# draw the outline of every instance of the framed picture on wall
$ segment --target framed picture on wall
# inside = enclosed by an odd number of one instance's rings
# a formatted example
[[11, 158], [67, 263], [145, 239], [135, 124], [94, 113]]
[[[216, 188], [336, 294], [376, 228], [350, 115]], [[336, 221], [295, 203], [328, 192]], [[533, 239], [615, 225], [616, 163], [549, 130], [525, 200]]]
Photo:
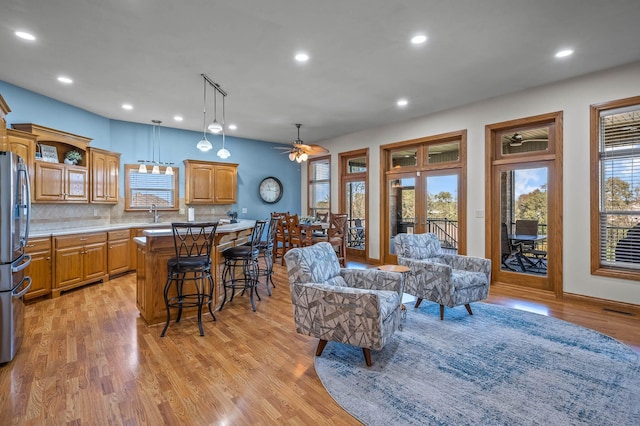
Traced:
[[59, 162], [56, 148], [55, 146], [41, 145], [40, 145], [42, 160], [48, 162], [52, 162], [57, 163]]

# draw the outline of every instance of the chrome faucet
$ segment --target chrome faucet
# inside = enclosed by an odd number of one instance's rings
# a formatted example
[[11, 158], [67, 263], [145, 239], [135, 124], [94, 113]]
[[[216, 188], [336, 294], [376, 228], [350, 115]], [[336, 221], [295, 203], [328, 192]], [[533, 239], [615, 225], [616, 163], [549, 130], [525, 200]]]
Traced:
[[153, 220], [155, 224], [159, 222], [159, 214], [157, 209], [157, 205], [154, 203], [152, 203], [150, 209], [149, 208], [149, 213], [152, 213], [154, 216]]

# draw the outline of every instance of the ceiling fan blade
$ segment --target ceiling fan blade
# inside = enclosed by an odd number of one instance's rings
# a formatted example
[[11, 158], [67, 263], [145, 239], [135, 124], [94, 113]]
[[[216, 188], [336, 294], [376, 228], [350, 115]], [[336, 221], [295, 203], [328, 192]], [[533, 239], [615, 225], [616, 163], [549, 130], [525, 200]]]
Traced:
[[312, 155], [316, 155], [329, 153], [329, 151], [325, 148], [319, 145], [312, 144], [307, 146], [310, 147], [305, 151], [307, 154]]

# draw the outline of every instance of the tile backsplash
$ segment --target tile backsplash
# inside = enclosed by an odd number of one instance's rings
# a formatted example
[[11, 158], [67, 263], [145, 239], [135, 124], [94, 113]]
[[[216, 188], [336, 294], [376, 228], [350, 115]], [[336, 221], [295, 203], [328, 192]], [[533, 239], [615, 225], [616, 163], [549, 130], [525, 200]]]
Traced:
[[[153, 223], [153, 215], [147, 211], [129, 212], [124, 212], [124, 202], [115, 205], [95, 204], [44, 204], [36, 203], [32, 204], [30, 228], [32, 232], [44, 232], [67, 229], [105, 226], [113, 224], [136, 224]], [[226, 212], [233, 206], [229, 205], [204, 205], [200, 206], [193, 206], [195, 210], [195, 221], [201, 221], [216, 220], [227, 217]], [[179, 211], [167, 211], [159, 210], [160, 222], [166, 222], [187, 221], [187, 207], [184, 203], [184, 199], [180, 199], [180, 211], [185, 211], [181, 215]]]

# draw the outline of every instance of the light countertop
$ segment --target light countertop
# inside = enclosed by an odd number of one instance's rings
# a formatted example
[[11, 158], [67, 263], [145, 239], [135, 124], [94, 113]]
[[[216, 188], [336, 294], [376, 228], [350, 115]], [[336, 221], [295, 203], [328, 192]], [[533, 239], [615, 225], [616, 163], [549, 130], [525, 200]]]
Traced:
[[[81, 233], [104, 232], [135, 228], [145, 228], [145, 236], [149, 232], [154, 236], [172, 235], [171, 222], [151, 223], [145, 222], [143, 223], [121, 223], [105, 225], [72, 228], [32, 231], [28, 234], [30, 239], [51, 237], [77, 234]], [[240, 220], [235, 224], [229, 224], [219, 225], [216, 231], [220, 233], [233, 232], [253, 227], [255, 224], [255, 220]]]

